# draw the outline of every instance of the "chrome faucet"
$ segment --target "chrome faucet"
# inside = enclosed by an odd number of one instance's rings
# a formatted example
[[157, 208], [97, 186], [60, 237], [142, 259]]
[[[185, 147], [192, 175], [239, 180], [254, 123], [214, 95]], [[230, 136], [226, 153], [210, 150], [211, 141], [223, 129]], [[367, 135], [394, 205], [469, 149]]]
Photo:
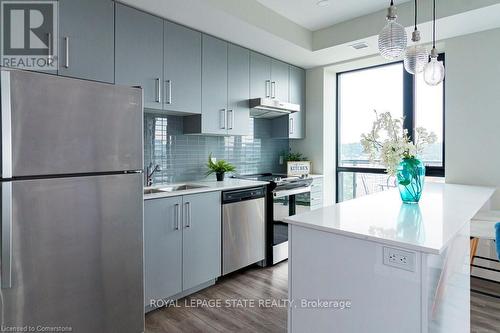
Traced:
[[153, 185], [153, 176], [155, 172], [163, 171], [161, 169], [161, 166], [158, 164], [155, 165], [153, 169], [153, 165], [152, 161], [146, 169], [146, 176], [145, 185], [148, 187]]

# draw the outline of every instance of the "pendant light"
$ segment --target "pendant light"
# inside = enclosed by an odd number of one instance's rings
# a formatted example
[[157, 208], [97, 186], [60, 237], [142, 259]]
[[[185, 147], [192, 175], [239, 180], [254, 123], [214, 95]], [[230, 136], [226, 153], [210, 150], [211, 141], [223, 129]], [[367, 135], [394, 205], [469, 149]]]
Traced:
[[433, 46], [430, 57], [430, 61], [426, 65], [424, 69], [424, 80], [428, 85], [435, 86], [439, 84], [444, 80], [445, 74], [445, 69], [442, 62], [438, 60], [438, 52], [435, 46], [436, 38], [436, 2], [437, 1], [433, 0]]
[[409, 46], [406, 50], [404, 60], [404, 66], [407, 72], [414, 75], [423, 71], [429, 59], [429, 55], [426, 48], [418, 42], [421, 40], [420, 33], [417, 27], [417, 10], [418, 6], [417, 4], [417, 0], [415, 0], [414, 12], [415, 14], [415, 26], [414, 30], [412, 34], [412, 39], [413, 45]]
[[407, 45], [407, 35], [405, 30], [403, 26], [396, 22], [397, 15], [393, 0], [391, 0], [390, 7], [388, 8], [387, 19], [387, 24], [382, 30], [379, 35], [378, 41], [378, 45], [380, 53], [385, 59], [392, 60], [398, 58], [403, 55]]

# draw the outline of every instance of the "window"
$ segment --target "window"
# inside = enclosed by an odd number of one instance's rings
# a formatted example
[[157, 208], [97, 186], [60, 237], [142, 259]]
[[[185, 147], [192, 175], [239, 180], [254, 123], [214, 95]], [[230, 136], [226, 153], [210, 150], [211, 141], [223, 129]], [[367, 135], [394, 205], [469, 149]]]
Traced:
[[[337, 198], [339, 202], [375, 192], [381, 191], [396, 186], [395, 178], [386, 176], [383, 166], [371, 163], [362, 148], [360, 142], [361, 134], [370, 131], [374, 118], [374, 109], [378, 112], [390, 112], [395, 118], [405, 117], [404, 126], [412, 136], [415, 127], [423, 127], [437, 134], [438, 139], [436, 143], [427, 147], [421, 157], [426, 166], [428, 176], [444, 177], [444, 82], [436, 87], [428, 86], [423, 79], [423, 75], [414, 76], [406, 72], [402, 62], [396, 62], [337, 74]], [[440, 60], [444, 61], [444, 55], [440, 55]]]

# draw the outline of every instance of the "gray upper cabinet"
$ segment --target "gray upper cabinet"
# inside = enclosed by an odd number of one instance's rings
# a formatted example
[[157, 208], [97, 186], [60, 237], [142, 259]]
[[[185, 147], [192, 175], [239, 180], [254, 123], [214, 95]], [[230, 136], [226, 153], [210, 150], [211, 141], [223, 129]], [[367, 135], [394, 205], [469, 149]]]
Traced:
[[144, 256], [145, 260], [144, 264], [145, 276], [145, 306], [150, 305], [151, 300], [166, 298], [182, 292], [182, 215], [181, 211], [182, 205], [182, 197], [177, 197], [148, 200], [144, 201]]
[[164, 96], [164, 109], [168, 111], [178, 113], [197, 114], [201, 114], [201, 85], [202, 71], [201, 67], [202, 63], [202, 35], [201, 33], [177, 24], [165, 20], [164, 41], [164, 87], [165, 91]]
[[230, 135], [248, 135], [250, 131], [249, 110], [249, 106], [248, 102], [250, 95], [250, 50], [231, 44], [229, 44], [228, 49], [228, 108], [227, 133]]
[[199, 194], [187, 195], [183, 197], [184, 213], [183, 250], [183, 289], [187, 290], [201, 284], [216, 278], [221, 274], [221, 192], [210, 192]]
[[285, 63], [251, 51], [250, 58], [250, 94], [251, 98], [275, 98], [282, 101], [289, 101], [289, 65]]
[[201, 133], [208, 134], [227, 134], [227, 104], [228, 98], [227, 53], [228, 43], [219, 39], [207, 35], [203, 35], [202, 52], [202, 104]]
[[285, 102], [289, 101], [289, 65], [283, 62], [273, 59], [271, 63], [271, 97]]
[[59, 28], [59, 75], [105, 82], [114, 84], [114, 2], [110, 0], [59, 0], [60, 23]]
[[254, 52], [250, 52], [250, 98], [258, 98], [271, 97], [271, 58]]
[[290, 102], [295, 104], [299, 104], [301, 108], [300, 112], [292, 113], [289, 117], [289, 138], [296, 139], [301, 139], [305, 137], [305, 116], [306, 118], [305, 83], [306, 78], [305, 75], [305, 70], [290, 65]]
[[131, 8], [118, 3], [116, 3], [115, 30], [116, 28], [115, 41], [115, 83], [131, 86], [142, 86], [144, 93], [144, 108], [162, 110], [163, 108], [163, 42], [164, 20], [154, 16]]

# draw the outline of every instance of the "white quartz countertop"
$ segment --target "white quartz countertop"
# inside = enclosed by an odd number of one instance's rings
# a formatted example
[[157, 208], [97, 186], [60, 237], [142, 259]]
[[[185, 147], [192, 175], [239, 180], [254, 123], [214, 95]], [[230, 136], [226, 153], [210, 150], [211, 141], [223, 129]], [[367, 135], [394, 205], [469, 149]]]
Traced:
[[426, 183], [420, 204], [403, 204], [401, 200], [397, 189], [378, 193], [290, 217], [283, 220], [287, 223], [317, 230], [387, 244], [421, 252], [439, 254], [446, 248], [447, 244], [474, 216], [488, 201], [495, 192], [494, 188], [486, 187], [431, 183]]
[[173, 197], [183, 195], [195, 194], [200, 193], [218, 191], [223, 191], [255, 187], [267, 185], [269, 184], [269, 182], [261, 181], [254, 181], [228, 178], [223, 181], [198, 181], [168, 184], [161, 184], [146, 188], [144, 189], [155, 188], [160, 188], [184, 184], [204, 186], [199, 188], [170, 192], [165, 192], [149, 194], [144, 194], [144, 200], [155, 199], [169, 197]]

